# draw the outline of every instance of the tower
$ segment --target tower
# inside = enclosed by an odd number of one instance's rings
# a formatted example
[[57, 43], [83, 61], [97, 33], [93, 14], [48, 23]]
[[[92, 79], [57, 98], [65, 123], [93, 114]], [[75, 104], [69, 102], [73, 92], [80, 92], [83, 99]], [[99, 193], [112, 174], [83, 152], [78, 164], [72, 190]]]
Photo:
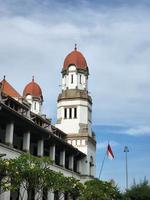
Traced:
[[82, 54], [82, 53], [78, 51], [76, 45], [75, 46], [74, 50], [66, 56], [63, 66], [62, 71], [62, 90], [58, 97], [57, 104], [57, 121], [56, 126], [67, 134], [67, 141], [74, 146], [87, 155], [85, 159], [82, 162], [82, 173], [89, 176], [95, 176], [95, 162], [96, 143], [94, 134], [91, 127], [92, 123], [92, 99], [88, 92], [88, 81], [89, 71], [88, 66], [86, 60]]
[[31, 82], [25, 86], [23, 93], [23, 97], [31, 104], [31, 111], [37, 114], [41, 114], [41, 109], [43, 101], [43, 98], [41, 89], [39, 85], [34, 81], [34, 77], [33, 77]]

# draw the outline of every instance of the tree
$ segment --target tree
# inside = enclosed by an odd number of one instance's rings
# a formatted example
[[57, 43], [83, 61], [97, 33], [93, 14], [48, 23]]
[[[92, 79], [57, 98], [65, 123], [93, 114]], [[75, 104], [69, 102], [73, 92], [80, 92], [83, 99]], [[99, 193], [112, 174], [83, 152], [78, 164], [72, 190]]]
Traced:
[[[10, 159], [0, 160], [0, 175], [1, 175], [3, 179], [1, 186], [4, 192], [5, 191], [9, 190], [14, 191], [19, 191], [19, 198], [23, 200], [24, 198], [25, 192], [27, 192], [27, 194], [28, 200], [30, 200], [33, 195], [33, 190], [34, 192], [34, 196], [36, 196], [36, 199], [41, 199], [41, 194], [46, 200], [46, 196], [44, 196], [47, 192], [42, 194], [43, 189], [46, 191], [59, 191], [59, 193], [64, 194], [66, 193], [71, 197], [76, 199], [80, 194], [83, 188], [83, 184], [82, 184], [76, 179], [72, 177], [65, 177], [62, 173], [58, 172], [56, 172], [50, 169], [51, 160], [48, 158], [43, 157], [43, 158], [36, 157], [29, 154], [23, 154], [18, 157], [14, 159]], [[64, 195], [60, 195], [60, 200], [63, 196]], [[19, 189], [22, 188], [22, 190]]]
[[147, 181], [145, 177], [144, 180], [137, 184], [136, 183], [135, 181], [134, 183], [131, 187], [131, 188], [126, 191], [124, 195], [125, 199], [130, 200], [150, 200], [150, 185], [148, 181]]
[[6, 188], [10, 185], [8, 183], [8, 179], [7, 174], [6, 174], [9, 167], [9, 163], [7, 159], [4, 159], [0, 158], [0, 193], [1, 193], [6, 190]]
[[7, 177], [10, 177], [7, 179], [8, 183], [6, 184], [10, 186], [7, 188], [3, 187], [4, 190], [20, 191], [20, 187], [21, 188], [25, 191], [24, 192], [19, 194], [20, 198], [23, 199], [25, 192], [26, 191], [27, 191], [28, 199], [31, 199], [32, 191], [34, 191], [35, 195], [41, 195], [40, 191], [42, 190], [44, 183], [44, 173], [47, 168], [48, 170], [51, 162], [49, 158], [44, 158], [46, 157], [40, 158], [32, 156], [29, 154], [23, 154], [17, 158], [8, 160], [7, 161], [8, 166], [7, 171]]
[[80, 198], [80, 200], [111, 200], [119, 200], [121, 199], [121, 195], [117, 187], [115, 186], [110, 182], [103, 181], [96, 179], [94, 180], [92, 180], [85, 182], [84, 187], [84, 191]]

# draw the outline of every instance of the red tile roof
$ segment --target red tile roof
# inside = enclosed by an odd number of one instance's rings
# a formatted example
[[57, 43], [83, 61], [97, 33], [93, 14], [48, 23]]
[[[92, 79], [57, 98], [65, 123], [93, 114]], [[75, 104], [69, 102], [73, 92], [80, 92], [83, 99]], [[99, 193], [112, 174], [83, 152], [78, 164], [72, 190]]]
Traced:
[[67, 55], [64, 61], [63, 68], [63, 70], [67, 69], [71, 64], [75, 65], [77, 69], [81, 69], [86, 70], [88, 68], [87, 63], [84, 57], [81, 52], [77, 51], [75, 47], [74, 51], [73, 51]]
[[34, 77], [31, 82], [28, 84], [26, 86], [23, 92], [23, 96], [25, 97], [29, 94], [35, 97], [42, 97], [42, 91], [40, 87], [34, 80]]
[[12, 97], [21, 97], [21, 95], [8, 83], [5, 79], [5, 78], [0, 82], [1, 84], [1, 91], [6, 94]]

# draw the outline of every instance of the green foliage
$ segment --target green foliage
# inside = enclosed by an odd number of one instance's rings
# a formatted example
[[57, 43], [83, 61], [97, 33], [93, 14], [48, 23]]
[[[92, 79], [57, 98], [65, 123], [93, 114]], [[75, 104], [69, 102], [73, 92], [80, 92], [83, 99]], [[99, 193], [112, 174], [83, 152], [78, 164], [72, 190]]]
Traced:
[[[13, 159], [0, 159], [0, 168], [1, 180], [3, 180], [1, 185], [2, 191], [12, 190], [13, 191], [17, 191], [21, 188], [20, 187], [24, 188], [24, 190], [26, 190], [28, 195], [28, 199], [30, 199], [31, 192], [34, 190], [36, 195], [37, 199], [41, 199], [40, 198], [41, 193], [38, 191], [42, 191], [42, 189], [57, 191], [64, 193], [67, 192], [71, 197], [76, 198], [78, 197], [83, 189], [83, 185], [76, 179], [72, 177], [66, 177], [61, 173], [56, 172], [50, 169], [51, 160], [50, 159], [45, 157], [41, 158], [36, 157], [32, 156], [29, 154], [23, 154], [17, 158]], [[23, 197], [25, 193], [20, 193], [20, 199], [23, 199]]]
[[8, 159], [4, 159], [0, 158], [0, 186], [1, 192], [8, 190], [10, 186], [9, 179], [8, 175], [7, 177], [7, 172], [9, 168], [9, 164], [10, 164]]
[[131, 188], [125, 192], [124, 196], [125, 198], [123, 199], [128, 200], [150, 200], [150, 185], [148, 181], [147, 182], [146, 177], [144, 180], [137, 184], [135, 182], [131, 187]]
[[103, 181], [96, 179], [95, 180], [91, 180], [86, 182], [84, 186], [85, 188], [83, 193], [81, 197], [80, 196], [80, 200], [117, 200], [121, 199], [121, 195], [119, 191], [116, 186], [112, 186], [114, 185], [110, 182]]
[[43, 171], [48, 168], [48, 166], [51, 162], [51, 161], [45, 158], [39, 158], [32, 156], [28, 154], [23, 154], [19, 157], [14, 159], [12, 159], [9, 161], [10, 163], [8, 172], [8, 176], [11, 177], [11, 184], [12, 190], [18, 190], [23, 183], [24, 188], [28, 191], [29, 189], [32, 190], [36, 188], [37, 189], [39, 189], [43, 183], [42, 180], [43, 182], [42, 176], [43, 178]]
[[83, 184], [80, 183], [79, 180], [76, 179], [72, 177], [66, 177], [64, 181], [64, 192], [67, 192], [72, 198], [76, 198], [80, 196], [81, 193], [82, 195], [83, 189], [84, 189]]

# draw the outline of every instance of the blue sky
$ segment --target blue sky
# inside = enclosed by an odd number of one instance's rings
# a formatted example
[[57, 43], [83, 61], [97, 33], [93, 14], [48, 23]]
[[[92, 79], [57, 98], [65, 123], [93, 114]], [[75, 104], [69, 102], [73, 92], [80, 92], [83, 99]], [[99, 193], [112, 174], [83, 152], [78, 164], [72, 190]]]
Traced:
[[125, 183], [125, 168], [123, 148], [127, 144], [129, 148], [129, 183], [131, 184], [134, 178], [138, 181], [146, 176], [150, 180], [148, 167], [150, 164], [150, 108], [150, 61], [149, 57], [150, 53], [150, 0], [111, 0], [89, 1], [85, 0], [69, 1], [62, 0], [58, 1], [44, 0], [0, 0], [0, 64], [1, 80], [5, 74], [7, 79], [21, 94], [26, 84], [30, 81], [33, 75], [42, 88], [44, 99], [43, 111], [55, 122], [56, 118], [56, 102], [58, 94], [60, 90], [61, 78], [60, 72], [62, 67], [65, 56], [74, 48], [74, 44], [78, 43], [78, 48], [85, 56], [90, 70], [89, 85], [89, 91], [93, 99], [93, 128], [96, 133], [97, 139], [97, 173], [98, 173], [106, 147], [109, 139], [116, 157], [113, 161], [106, 161], [101, 179], [108, 180], [113, 178], [120, 187], [124, 189]]
[[106, 159], [104, 165], [103, 170], [101, 175], [101, 179], [105, 180], [114, 179], [120, 188], [122, 189], [124, 188], [126, 183], [125, 164], [125, 158], [124, 147], [127, 145], [129, 149], [128, 158], [128, 169], [129, 181], [129, 185], [132, 185], [134, 179], [137, 183], [138, 182], [144, 178], [146, 176], [148, 180], [150, 180], [149, 169], [150, 158], [150, 154], [149, 135], [127, 135], [127, 133], [126, 133], [129, 129], [129, 127], [117, 126], [112, 126], [106, 125], [108, 126], [94, 126], [94, 130], [96, 133], [98, 142], [97, 147], [97, 176], [99, 176], [100, 169], [102, 164], [103, 156], [104, 158], [106, 147], [107, 149], [108, 139], [110, 142], [115, 158], [112, 160]]

